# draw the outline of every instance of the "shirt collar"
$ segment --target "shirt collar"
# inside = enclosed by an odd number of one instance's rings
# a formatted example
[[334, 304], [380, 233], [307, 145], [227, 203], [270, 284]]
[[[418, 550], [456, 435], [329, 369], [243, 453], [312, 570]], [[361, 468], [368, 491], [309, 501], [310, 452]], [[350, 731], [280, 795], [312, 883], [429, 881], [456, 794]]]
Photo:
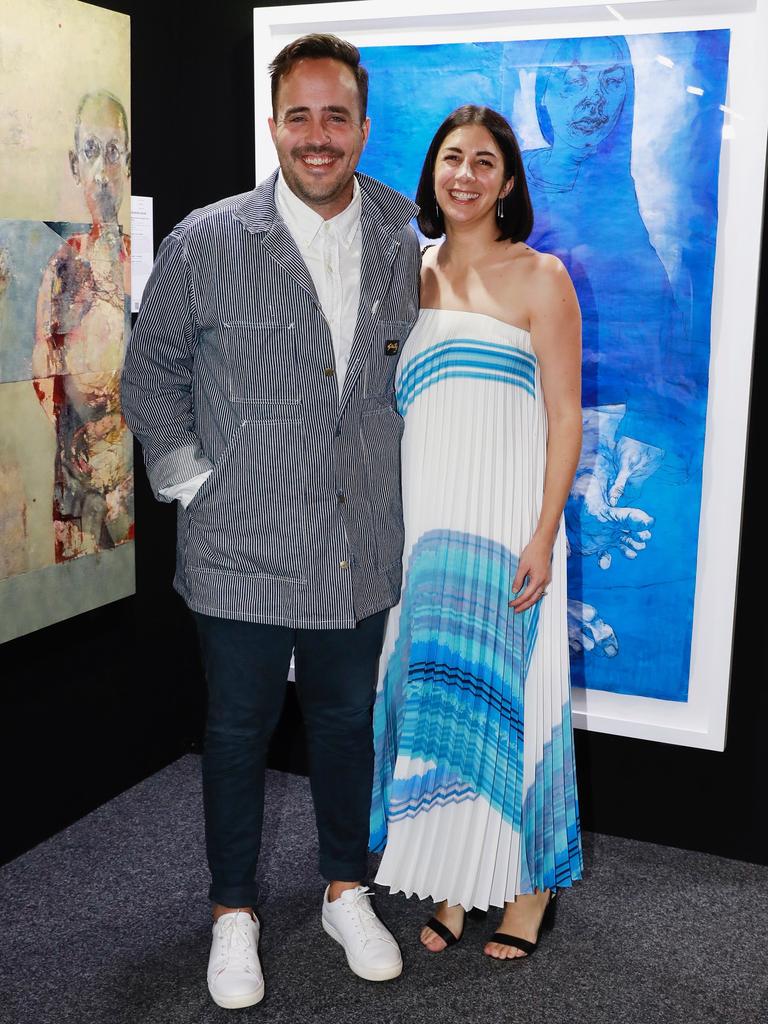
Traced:
[[348, 206], [334, 217], [327, 221], [302, 201], [289, 187], [280, 171], [278, 175], [275, 191], [276, 206], [286, 225], [299, 242], [308, 247], [312, 245], [324, 225], [336, 234], [340, 242], [347, 248], [351, 246], [360, 224], [361, 203], [360, 188], [357, 178], [353, 175], [353, 197]]

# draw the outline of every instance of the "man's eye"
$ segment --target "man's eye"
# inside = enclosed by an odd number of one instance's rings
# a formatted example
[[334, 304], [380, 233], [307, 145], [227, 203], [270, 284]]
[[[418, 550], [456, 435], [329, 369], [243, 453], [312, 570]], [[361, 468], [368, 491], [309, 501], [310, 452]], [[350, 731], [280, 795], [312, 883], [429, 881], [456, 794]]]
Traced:
[[111, 164], [116, 164], [119, 162], [121, 154], [120, 148], [115, 143], [111, 143], [106, 147], [105, 157], [107, 162]]
[[565, 85], [583, 87], [586, 83], [586, 79], [580, 72], [574, 71], [567, 71], [564, 76]]
[[100, 153], [100, 147], [97, 141], [90, 138], [85, 141], [83, 148], [83, 152], [87, 159], [92, 160], [97, 158]]
[[286, 119], [288, 124], [300, 124], [306, 121], [306, 115], [295, 114]]

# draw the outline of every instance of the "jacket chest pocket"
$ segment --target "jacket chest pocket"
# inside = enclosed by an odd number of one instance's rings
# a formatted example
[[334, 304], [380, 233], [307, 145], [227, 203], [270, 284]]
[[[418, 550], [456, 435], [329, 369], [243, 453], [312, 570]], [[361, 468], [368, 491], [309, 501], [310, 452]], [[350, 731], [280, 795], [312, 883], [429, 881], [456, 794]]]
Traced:
[[230, 399], [239, 403], [252, 404], [274, 403], [294, 405], [300, 403], [297, 374], [296, 332], [294, 323], [289, 321], [264, 320], [251, 322], [239, 321], [221, 322], [223, 346], [226, 352], [229, 371]]
[[365, 386], [365, 398], [389, 396], [394, 390], [395, 375], [398, 361], [404, 345], [412, 326], [410, 321], [380, 321], [373, 324], [374, 336], [366, 367]]

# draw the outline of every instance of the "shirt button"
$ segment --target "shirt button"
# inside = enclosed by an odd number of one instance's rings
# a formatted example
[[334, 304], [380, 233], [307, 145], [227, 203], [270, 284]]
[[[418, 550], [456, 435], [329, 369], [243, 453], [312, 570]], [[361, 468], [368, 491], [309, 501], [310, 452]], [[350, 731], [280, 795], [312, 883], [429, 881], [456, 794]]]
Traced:
[[322, 371], [326, 377], [330, 377], [334, 376], [335, 370], [332, 368], [326, 368]]
[[349, 563], [347, 560], [344, 560], [340, 561], [339, 566], [341, 570], [347, 570], [349, 567]]
[[345, 496], [343, 492], [339, 491], [337, 493], [337, 499], [339, 504], [342, 504], [346, 501]]

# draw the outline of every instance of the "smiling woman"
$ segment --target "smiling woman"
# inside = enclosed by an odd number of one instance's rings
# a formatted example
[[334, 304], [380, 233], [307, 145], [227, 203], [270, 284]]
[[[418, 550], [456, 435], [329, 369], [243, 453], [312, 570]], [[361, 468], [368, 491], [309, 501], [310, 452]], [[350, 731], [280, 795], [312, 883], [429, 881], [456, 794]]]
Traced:
[[520, 152], [509, 123], [488, 107], [462, 106], [444, 121], [428, 148], [417, 194], [421, 232], [446, 241], [423, 254], [420, 313], [398, 368], [395, 391], [405, 423], [402, 452], [405, 547], [403, 599], [388, 621], [375, 714], [377, 765], [372, 826], [373, 848], [384, 850], [377, 880], [394, 890], [434, 899], [439, 905], [421, 932], [421, 941], [431, 952], [440, 952], [461, 938], [465, 910], [504, 906], [502, 928], [485, 944], [486, 955], [504, 960], [534, 953], [544, 922], [551, 921], [554, 893], [581, 877], [581, 854], [573, 756], [566, 628], [565, 545], [562, 511], [577, 463], [580, 444], [580, 316], [574, 290], [560, 260], [526, 246], [533, 219]]
[[419, 226], [427, 238], [438, 238], [444, 233], [443, 204], [448, 204], [458, 211], [462, 205], [473, 206], [472, 220], [478, 215], [487, 217], [490, 206], [496, 205], [499, 237], [517, 241], [527, 238], [533, 227], [533, 215], [519, 147], [513, 132], [504, 118], [488, 108], [468, 105], [458, 109], [445, 120], [433, 138], [426, 155], [416, 194], [416, 201], [420, 208]]

